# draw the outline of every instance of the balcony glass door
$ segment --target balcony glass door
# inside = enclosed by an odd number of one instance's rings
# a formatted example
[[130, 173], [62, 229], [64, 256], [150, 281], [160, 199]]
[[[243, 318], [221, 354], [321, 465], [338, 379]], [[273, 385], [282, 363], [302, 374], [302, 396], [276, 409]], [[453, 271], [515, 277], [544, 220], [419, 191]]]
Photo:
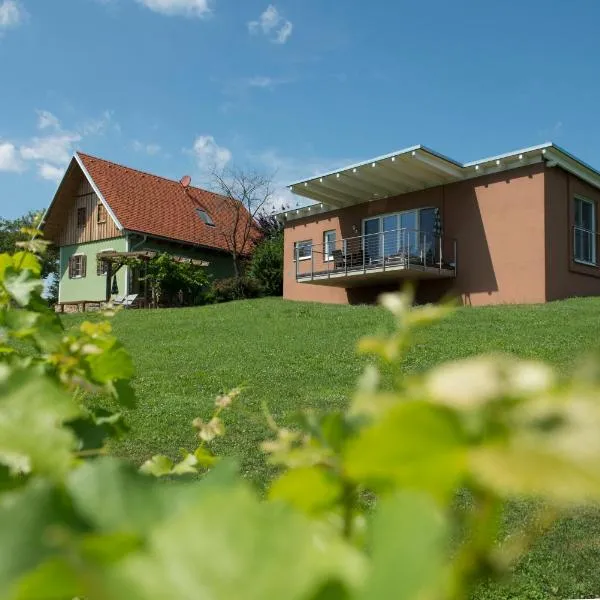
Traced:
[[399, 214], [400, 224], [399, 222], [402, 248], [412, 256], [415, 256], [419, 254], [420, 247], [418, 226], [418, 211], [414, 211], [404, 212]]
[[365, 262], [368, 264], [375, 262], [381, 258], [381, 235], [379, 235], [381, 231], [381, 220], [379, 217], [370, 219], [364, 221], [364, 244]]
[[436, 226], [437, 216], [435, 208], [421, 209], [419, 217], [420, 222], [419, 226], [421, 238], [421, 246], [426, 264], [433, 264], [436, 259], [436, 251], [438, 247]]
[[385, 258], [399, 254], [400, 246], [400, 240], [398, 228], [398, 215], [389, 215], [382, 218], [383, 235], [383, 246], [382, 251]]

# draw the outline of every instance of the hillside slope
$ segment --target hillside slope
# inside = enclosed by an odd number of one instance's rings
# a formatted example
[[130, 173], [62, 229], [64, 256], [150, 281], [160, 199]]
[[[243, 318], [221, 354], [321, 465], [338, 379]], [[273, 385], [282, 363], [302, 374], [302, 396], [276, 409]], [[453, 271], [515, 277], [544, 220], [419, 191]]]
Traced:
[[[127, 416], [133, 430], [126, 440], [115, 445], [112, 451], [138, 464], [157, 452], [176, 456], [180, 447], [194, 448], [193, 417], [210, 415], [216, 393], [241, 384], [246, 388], [239, 405], [226, 415], [227, 434], [216, 448], [220, 455], [236, 456], [245, 475], [259, 485], [263, 485], [269, 473], [258, 446], [268, 435], [260, 404], [264, 402], [278, 421], [285, 423], [299, 409], [327, 410], [344, 406], [366, 361], [355, 354], [356, 341], [363, 335], [392, 329], [392, 319], [382, 308], [335, 306], [286, 302], [279, 299], [265, 299], [196, 308], [153, 311], [123, 311], [114, 318], [114, 331], [134, 357], [139, 408]], [[451, 318], [419, 334], [404, 366], [407, 371], [424, 369], [443, 361], [483, 352], [500, 351], [551, 362], [562, 372], [568, 371], [579, 356], [600, 349], [600, 299], [576, 299], [539, 306], [512, 306], [458, 309]], [[532, 599], [600, 596], [600, 527], [600, 515], [578, 514], [561, 522], [519, 566], [516, 577], [507, 588], [481, 589], [478, 599]], [[507, 528], [518, 527], [527, 514], [527, 508], [516, 504], [507, 518]], [[83, 315], [64, 316], [66, 326], [82, 321]]]

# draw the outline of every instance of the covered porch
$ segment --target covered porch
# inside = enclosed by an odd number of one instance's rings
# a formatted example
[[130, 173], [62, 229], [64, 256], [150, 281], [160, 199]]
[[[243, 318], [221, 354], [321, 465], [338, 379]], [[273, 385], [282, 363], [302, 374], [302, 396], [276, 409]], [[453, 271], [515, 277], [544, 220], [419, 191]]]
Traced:
[[[102, 252], [97, 255], [97, 260], [103, 264], [102, 270], [106, 273], [106, 300], [107, 304], [119, 291], [115, 286], [115, 276], [122, 267], [129, 266], [131, 270], [129, 281], [130, 288], [128, 297], [136, 296], [135, 301], [132, 305], [141, 308], [152, 308], [156, 307], [151, 296], [148, 280], [148, 263], [160, 253], [148, 250], [121, 252]], [[209, 267], [209, 262], [178, 256], [171, 256], [171, 260], [178, 263], [185, 263], [200, 267]], [[132, 263], [137, 263], [136, 267], [131, 267]]]

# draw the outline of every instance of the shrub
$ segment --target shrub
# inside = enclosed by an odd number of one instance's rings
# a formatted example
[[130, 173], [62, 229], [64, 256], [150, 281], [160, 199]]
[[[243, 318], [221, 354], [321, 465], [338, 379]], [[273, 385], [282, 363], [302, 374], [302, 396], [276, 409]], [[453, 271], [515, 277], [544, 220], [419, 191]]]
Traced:
[[205, 296], [205, 302], [213, 304], [237, 300], [256, 298], [262, 296], [262, 289], [258, 282], [249, 277], [243, 277], [237, 278], [233, 277], [214, 281]]
[[255, 279], [263, 290], [264, 295], [273, 296], [281, 296], [283, 293], [283, 253], [284, 249], [283, 244], [283, 232], [280, 231], [271, 237], [267, 237], [257, 245], [254, 251], [249, 265], [248, 272], [249, 277]]

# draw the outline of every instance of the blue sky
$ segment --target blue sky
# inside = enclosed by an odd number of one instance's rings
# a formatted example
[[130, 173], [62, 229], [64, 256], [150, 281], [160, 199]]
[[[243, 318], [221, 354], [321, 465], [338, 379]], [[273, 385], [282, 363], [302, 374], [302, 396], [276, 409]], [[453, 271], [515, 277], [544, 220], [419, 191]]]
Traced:
[[274, 177], [277, 185], [421, 142], [462, 162], [552, 140], [594, 166], [600, 168], [600, 36], [596, 35], [600, 16], [599, 0], [484, 2], [480, 0], [373, 0], [369, 2], [330, 0], [199, 0], [0, 0], [0, 216], [12, 217], [49, 204], [70, 155], [77, 149], [175, 179], [190, 173], [196, 185], [203, 185], [213, 164], [256, 168]]

